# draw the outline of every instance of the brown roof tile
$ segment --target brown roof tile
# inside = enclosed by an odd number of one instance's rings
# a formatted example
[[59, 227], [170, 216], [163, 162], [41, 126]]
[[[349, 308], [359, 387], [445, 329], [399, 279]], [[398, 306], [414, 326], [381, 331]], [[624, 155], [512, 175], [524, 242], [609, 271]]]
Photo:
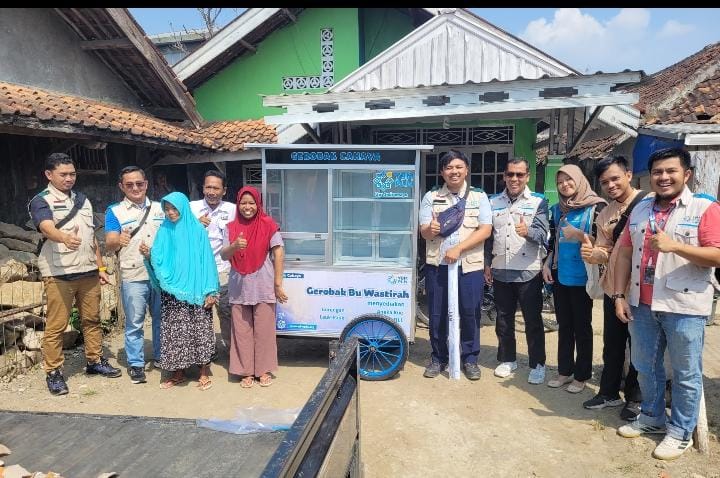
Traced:
[[143, 138], [161, 139], [169, 142], [199, 146], [212, 150], [233, 152], [244, 150], [244, 143], [251, 142], [277, 143], [277, 133], [273, 126], [265, 124], [263, 120], [225, 121], [209, 123], [200, 129], [191, 129], [172, 124], [144, 113], [93, 100], [4, 82], [0, 82], [0, 115], [34, 117], [43, 122], [67, 123], [86, 128], [133, 135]]
[[274, 126], [265, 124], [264, 120], [250, 120], [238, 121], [222, 121], [210, 123], [199, 131], [207, 138], [215, 140], [221, 144], [221, 150], [231, 152], [240, 151], [244, 149], [244, 144], [249, 142], [264, 143], [277, 143], [277, 133]]
[[[125, 130], [141, 138], [157, 138], [172, 142], [177, 142], [199, 146], [212, 150], [221, 148], [220, 144], [194, 130], [171, 124], [141, 112], [132, 111], [121, 107], [85, 98], [63, 95], [59, 93], [0, 81], [0, 113], [4, 116], [17, 116], [34, 117], [43, 122], [67, 123], [90, 129], [114, 132]], [[124, 128], [117, 128], [118, 123], [124, 125]]]
[[640, 98], [635, 106], [642, 114], [645, 124], [689, 122], [705, 122], [715, 114], [707, 111], [717, 112], [720, 107], [720, 42], [706, 46], [700, 51], [656, 73], [645, 78], [636, 84], [623, 87], [625, 91], [639, 93]]

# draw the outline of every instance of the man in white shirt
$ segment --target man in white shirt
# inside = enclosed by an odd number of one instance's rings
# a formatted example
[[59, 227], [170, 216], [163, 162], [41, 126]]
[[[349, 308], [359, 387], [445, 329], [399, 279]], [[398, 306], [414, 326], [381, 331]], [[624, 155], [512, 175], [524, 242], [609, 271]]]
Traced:
[[215, 305], [221, 333], [221, 341], [225, 350], [229, 350], [230, 338], [230, 309], [227, 296], [227, 285], [230, 268], [230, 263], [219, 256], [223, 243], [223, 235], [228, 223], [235, 219], [237, 209], [235, 204], [222, 200], [227, 191], [224, 174], [217, 170], [210, 170], [205, 173], [203, 188], [204, 199], [189, 202], [192, 212], [206, 228], [214, 254], [220, 281], [220, 299]]

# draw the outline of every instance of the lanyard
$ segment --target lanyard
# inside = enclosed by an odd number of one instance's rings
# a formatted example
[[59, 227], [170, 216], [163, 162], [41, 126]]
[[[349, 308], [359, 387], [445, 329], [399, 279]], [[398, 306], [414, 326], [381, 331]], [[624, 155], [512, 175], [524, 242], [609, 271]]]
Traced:
[[[657, 212], [662, 212], [657, 210], [656, 209], [654, 201], [649, 214], [649, 225], [651, 230], [653, 234], [656, 234], [659, 226], [656, 222], [655, 216]], [[667, 211], [666, 219], [662, 223], [663, 228], [677, 204], [673, 201]]]

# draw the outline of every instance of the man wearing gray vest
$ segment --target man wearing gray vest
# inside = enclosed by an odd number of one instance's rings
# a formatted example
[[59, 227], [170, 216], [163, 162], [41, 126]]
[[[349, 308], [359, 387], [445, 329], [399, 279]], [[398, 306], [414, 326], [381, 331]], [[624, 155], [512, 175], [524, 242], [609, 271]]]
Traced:
[[[720, 205], [711, 197], [704, 194], [693, 194], [686, 185], [691, 175], [691, 157], [686, 149], [670, 148], [653, 152], [648, 161], [652, 194], [645, 197], [633, 210], [617, 243], [620, 248], [615, 274], [613, 299], [617, 317], [628, 325], [632, 341], [631, 360], [637, 371], [642, 395], [641, 411], [638, 420], [618, 428], [618, 434], [629, 439], [645, 434], [665, 434], [664, 438], [652, 453], [655, 458], [666, 460], [678, 458], [692, 443], [692, 434], [697, 424], [699, 406], [703, 391], [702, 352], [706, 322], [712, 309], [713, 287], [711, 280], [714, 267], [720, 267]], [[666, 419], [664, 356], [667, 349], [672, 369], [672, 398], [670, 419]]]
[[146, 194], [148, 182], [144, 171], [136, 166], [127, 166], [121, 170], [118, 185], [124, 195], [123, 200], [108, 207], [106, 211], [105, 227], [106, 235], [106, 247], [108, 251], [119, 251], [118, 255], [121, 284], [120, 288], [125, 318], [125, 348], [129, 375], [133, 384], [145, 383], [146, 379], [144, 371], [144, 325], [146, 310], [151, 310], [153, 363], [160, 360], [160, 292], [152, 287], [139, 247], [142, 243], [151, 246], [157, 231], [164, 219], [164, 214], [160, 203], [148, 199]]
[[501, 362], [494, 371], [495, 377], [506, 378], [517, 369], [515, 329], [515, 314], [519, 303], [525, 323], [525, 332], [528, 345], [529, 365], [530, 370], [528, 380], [532, 384], [544, 383], [546, 362], [544, 327], [541, 314], [543, 281], [541, 276], [542, 262], [546, 255], [546, 244], [549, 225], [547, 201], [542, 194], [531, 192], [527, 186], [529, 179], [529, 165], [525, 159], [517, 158], [508, 161], [504, 175], [506, 189], [490, 198], [493, 224], [493, 233], [485, 243], [485, 281], [493, 284], [495, 301], [498, 312], [495, 326], [498, 343], [497, 359]]
[[76, 172], [72, 159], [66, 153], [53, 153], [47, 157], [45, 175], [49, 181], [48, 187], [36, 195], [30, 202], [28, 207], [31, 218], [37, 228], [44, 236], [38, 259], [38, 267], [42, 275], [47, 299], [47, 317], [42, 347], [44, 367], [48, 389], [52, 395], [63, 395], [69, 393], [62, 371], [64, 360], [62, 349], [64, 332], [68, 324], [74, 302], [80, 314], [87, 361], [85, 372], [90, 375], [97, 374], [112, 378], [121, 376], [121, 371], [111, 366], [102, 355], [102, 331], [100, 327], [100, 310], [101, 284], [107, 283], [108, 278], [94, 233], [95, 227], [92, 206], [90, 202], [83, 194], [72, 190], [76, 180]]

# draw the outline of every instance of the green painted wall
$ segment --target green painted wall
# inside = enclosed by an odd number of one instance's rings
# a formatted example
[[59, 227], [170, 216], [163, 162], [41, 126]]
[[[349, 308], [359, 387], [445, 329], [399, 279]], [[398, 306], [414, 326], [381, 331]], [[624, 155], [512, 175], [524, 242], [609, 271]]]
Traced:
[[510, 122], [515, 124], [515, 133], [514, 152], [516, 157], [523, 157], [528, 161], [530, 168], [530, 179], [528, 183], [529, 188], [535, 191], [536, 177], [536, 157], [535, 152], [531, 146], [537, 141], [536, 136], [536, 120], [530, 119], [523, 119]]
[[[282, 86], [282, 76], [306, 76], [319, 75], [321, 71], [320, 56], [320, 28], [330, 27], [334, 28], [334, 61], [335, 81], [338, 81], [359, 67], [359, 29], [357, 8], [305, 9], [297, 18], [297, 23], [291, 24], [272, 33], [259, 44], [254, 54], [244, 54], [207, 81], [193, 92], [198, 110], [205, 120], [211, 121], [261, 118], [266, 115], [283, 113], [284, 109], [263, 107], [260, 94], [271, 95], [286, 93]], [[322, 92], [327, 89], [294, 90], [297, 94], [303, 91]]]
[[359, 11], [360, 33], [360, 65], [364, 64], [395, 43], [401, 38], [411, 32], [413, 28], [412, 20], [408, 14], [402, 12], [395, 8], [361, 8]]

